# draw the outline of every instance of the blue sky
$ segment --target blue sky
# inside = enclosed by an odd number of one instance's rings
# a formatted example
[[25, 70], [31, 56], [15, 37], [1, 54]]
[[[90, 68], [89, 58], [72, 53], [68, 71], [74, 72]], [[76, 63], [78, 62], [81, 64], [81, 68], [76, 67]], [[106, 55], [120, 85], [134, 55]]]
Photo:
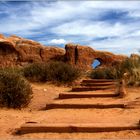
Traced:
[[77, 43], [83, 45], [89, 45], [95, 49], [100, 50], [110, 51], [117, 54], [124, 54], [128, 55], [132, 53], [138, 53], [138, 50], [140, 50], [140, 1], [83, 1], [85, 0], [65, 1], [58, 0], [52, 1], [27, 1], [23, 2], [19, 1], [16, 2], [12, 1], [0, 1], [0, 33], [7, 35], [15, 34], [19, 36], [37, 41], [47, 46], [49, 45], [56, 46], [64, 47], [66, 43]]

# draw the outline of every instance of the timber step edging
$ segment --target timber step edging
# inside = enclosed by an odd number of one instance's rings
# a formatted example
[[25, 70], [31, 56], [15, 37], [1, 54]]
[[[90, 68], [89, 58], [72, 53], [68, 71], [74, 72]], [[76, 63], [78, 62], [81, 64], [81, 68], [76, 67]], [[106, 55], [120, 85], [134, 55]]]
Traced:
[[83, 86], [73, 87], [72, 90], [73, 92], [77, 91], [75, 92], [82, 91], [90, 91], [101, 90], [114, 89], [115, 89], [115, 88], [114, 84], [113, 86], [103, 86], [93, 87], [89, 87]]
[[50, 123], [46, 124], [34, 123], [26, 123], [22, 125], [21, 126], [17, 131], [19, 131], [16, 133], [20, 134], [35, 133], [46, 132], [59, 133], [63, 133], [80, 132], [86, 133], [101, 132], [112, 132], [117, 131], [134, 130], [139, 130], [140, 128], [139, 124], [138, 123], [134, 124], [127, 123], [121, 124], [106, 123], [78, 123], [74, 124], [68, 123]]
[[58, 99], [63, 99], [76, 98], [93, 98], [91, 97], [100, 98], [114, 97], [118, 97], [118, 94], [113, 93], [115, 94], [95, 94], [97, 93], [93, 94], [89, 94], [91, 93], [87, 94], [87, 92], [85, 95], [84, 93], [78, 94], [73, 93], [69, 94], [65, 93], [60, 93], [58, 97]]
[[81, 86], [103, 86], [116, 85], [116, 83], [108, 82], [104, 83], [80, 83]]
[[109, 104], [98, 104], [100, 103], [92, 104], [78, 104], [64, 103], [51, 103], [46, 105], [46, 110], [53, 109], [90, 109], [94, 108], [99, 109], [103, 109], [116, 108], [120, 108], [124, 109], [127, 108], [127, 104], [123, 103], [117, 103], [113, 104], [115, 103]]
[[90, 79], [86, 80], [82, 80], [82, 83], [97, 83], [100, 82], [98, 83], [111, 82], [118, 82], [116, 80], [108, 79]]

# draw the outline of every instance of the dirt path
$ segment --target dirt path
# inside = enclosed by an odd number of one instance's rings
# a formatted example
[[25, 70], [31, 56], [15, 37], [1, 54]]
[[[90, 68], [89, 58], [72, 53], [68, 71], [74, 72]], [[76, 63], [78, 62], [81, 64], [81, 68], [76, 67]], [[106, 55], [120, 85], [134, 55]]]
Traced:
[[[34, 121], [44, 123], [48, 123], [46, 122], [53, 123], [61, 122], [72, 123], [81, 123], [79, 122], [86, 123], [96, 123], [98, 122], [103, 124], [107, 122], [111, 123], [116, 122], [120, 123], [123, 122], [129, 123], [130, 122], [137, 122], [140, 118], [140, 105], [138, 105], [133, 109], [78, 109], [62, 109], [42, 110], [46, 107], [46, 103], [50, 103], [53, 102], [60, 92], [66, 92], [70, 90], [70, 88], [64, 87], [57, 87], [50, 84], [39, 84], [33, 83], [32, 86], [34, 94], [32, 101], [28, 107], [24, 109], [20, 110], [6, 109], [0, 109], [0, 138], [4, 137], [9, 138], [13, 137], [16, 138], [136, 138], [140, 137], [140, 131], [128, 131], [112, 132], [92, 133], [44, 133], [19, 135], [15, 135], [11, 134], [15, 131], [15, 129], [20, 127], [23, 123], [30, 121]], [[139, 95], [140, 88], [129, 88], [128, 91], [128, 95], [125, 99], [125, 100], [130, 101], [137, 100], [137, 102], [139, 102], [140, 94]], [[68, 101], [73, 102], [95, 102], [95, 99], [94, 99], [66, 99], [61, 101], [65, 102], [68, 100]], [[96, 98], [96, 102], [111, 102], [115, 100], [110, 98], [103, 100], [105, 99]]]

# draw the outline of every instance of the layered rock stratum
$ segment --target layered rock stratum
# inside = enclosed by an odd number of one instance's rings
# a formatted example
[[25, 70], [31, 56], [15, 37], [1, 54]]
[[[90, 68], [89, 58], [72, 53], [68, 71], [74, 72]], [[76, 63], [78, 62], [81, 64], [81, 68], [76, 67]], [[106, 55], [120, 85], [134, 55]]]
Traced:
[[9, 66], [15, 66], [13, 65], [23, 66], [29, 63], [38, 62], [48, 61], [53, 59], [57, 59], [64, 56], [65, 55], [65, 51], [64, 49], [52, 46], [45, 46], [39, 43], [32, 40], [25, 39], [17, 36], [13, 35], [7, 38], [2, 35], [0, 35], [0, 57], [1, 61], [0, 62], [0, 66], [4, 66], [2, 67]]
[[78, 67], [79, 68], [85, 69], [89, 69], [91, 68], [91, 64], [93, 63], [95, 59], [99, 61], [100, 62], [100, 66], [104, 67], [113, 66], [119, 64], [127, 58], [127, 56], [123, 55], [116, 55], [110, 52], [103, 51], [99, 51], [95, 50], [88, 46], [83, 46], [75, 44], [66, 44], [65, 50], [66, 48], [66, 55], [65, 53], [66, 58], [65, 58], [67, 62]]
[[96, 59], [100, 61], [100, 66], [104, 67], [107, 66], [112, 66], [120, 63], [127, 58], [127, 56], [121, 55], [116, 55], [110, 52], [100, 51], [95, 50], [88, 46], [84, 46], [77, 44], [67, 44], [65, 45], [65, 49], [53, 46], [45, 46], [35, 41], [23, 38], [13, 35], [6, 37], [4, 35], [0, 34], [0, 59], [1, 59], [0, 63], [0, 67], [17, 66], [24, 66], [30, 63], [37, 62], [44, 62], [53, 60], [62, 61], [63, 61], [79, 68], [83, 69], [87, 69], [87, 70], [92, 68], [92, 64], [94, 61]]

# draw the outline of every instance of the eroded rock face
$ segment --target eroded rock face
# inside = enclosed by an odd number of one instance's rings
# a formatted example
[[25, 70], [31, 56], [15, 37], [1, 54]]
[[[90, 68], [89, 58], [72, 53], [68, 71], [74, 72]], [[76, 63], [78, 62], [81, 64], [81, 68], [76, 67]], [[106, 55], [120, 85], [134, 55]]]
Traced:
[[18, 59], [18, 53], [15, 48], [14, 43], [9, 41], [3, 37], [0, 36], [0, 58], [1, 62], [0, 60], [0, 66], [3, 67], [9, 66], [16, 65], [16, 63]]
[[63, 60], [64, 59], [64, 55], [65, 53], [64, 49], [56, 47], [50, 46], [46, 47], [45, 48], [41, 50], [41, 54], [40, 54], [42, 58], [43, 61], [56, 60]]
[[48, 61], [52, 59], [56, 59], [55, 60], [60, 57], [64, 57], [65, 51], [64, 49], [53, 47], [44, 46], [37, 42], [30, 40], [26, 39], [13, 35], [7, 38], [2, 35], [0, 35], [0, 59], [2, 60], [4, 60], [0, 62], [0, 66], [11, 66], [18, 65], [22, 66], [28, 64], [28, 63], [37, 62]]
[[60, 47], [48, 46], [44, 46], [41, 44], [32, 40], [25, 39], [17, 36], [13, 35], [9, 37], [6, 37], [0, 34], [0, 60], [1, 58], [0, 65], [1, 67], [18, 65], [19, 66], [23, 66], [30, 63], [35, 62], [41, 62], [53, 60], [63, 61], [84, 70], [88, 70], [92, 68], [92, 64], [95, 59], [99, 60], [101, 64], [101, 66], [112, 66], [122, 62], [123, 60], [127, 58], [126, 56], [118, 55], [113, 54], [113, 53], [101, 51], [97, 51], [87, 46], [83, 46], [75, 44], [66, 44], [65, 49], [59, 48]]
[[43, 49], [43, 46], [40, 44], [36, 42], [31, 40], [21, 39], [17, 41], [16, 44], [16, 49], [18, 50], [19, 54], [19, 58], [21, 62], [37, 62], [42, 61], [42, 59], [40, 55], [41, 49]]
[[112, 53], [108, 52], [101, 51], [97, 51], [87, 46], [83, 46], [75, 44], [67, 44], [65, 47], [66, 51], [65, 58], [66, 56], [66, 61], [70, 64], [82, 69], [90, 69], [92, 68], [92, 64], [96, 58], [101, 64], [99, 65], [103, 67], [108, 66], [112, 66], [120, 63], [125, 59], [128, 57], [121, 55], [116, 55]]

